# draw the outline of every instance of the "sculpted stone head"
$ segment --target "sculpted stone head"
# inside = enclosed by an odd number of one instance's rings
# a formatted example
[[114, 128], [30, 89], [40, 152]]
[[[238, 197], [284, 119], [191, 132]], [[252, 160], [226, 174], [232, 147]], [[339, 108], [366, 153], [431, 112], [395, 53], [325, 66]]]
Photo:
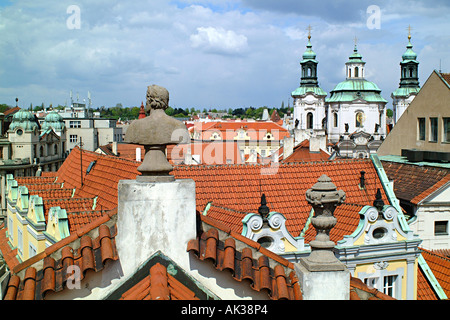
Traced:
[[169, 101], [169, 92], [164, 88], [156, 85], [148, 86], [147, 92], [146, 111], [150, 115], [142, 119], [134, 120], [127, 130], [125, 137], [125, 142], [135, 144], [144, 145], [146, 152], [143, 163], [137, 169], [143, 174], [136, 180], [141, 181], [173, 181], [175, 178], [168, 173], [174, 169], [167, 160], [165, 152], [167, 145], [171, 145], [190, 142], [190, 136], [183, 122], [177, 120], [167, 115], [164, 110], [168, 107]]

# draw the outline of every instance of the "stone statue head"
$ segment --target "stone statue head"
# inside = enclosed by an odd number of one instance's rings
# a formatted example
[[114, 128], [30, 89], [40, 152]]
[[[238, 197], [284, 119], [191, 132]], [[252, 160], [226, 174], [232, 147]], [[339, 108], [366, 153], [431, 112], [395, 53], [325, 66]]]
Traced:
[[157, 85], [150, 85], [152, 86], [148, 86], [147, 90], [146, 101], [146, 110], [148, 114], [152, 109], [161, 109], [165, 110], [168, 108], [169, 104], [169, 94], [168, 90], [164, 88]]
[[165, 153], [167, 145], [172, 145], [190, 143], [190, 137], [188, 132], [184, 123], [173, 118], [167, 115], [164, 110], [168, 107], [169, 99], [169, 93], [165, 88], [155, 85], [150, 85], [147, 90], [146, 112], [149, 116], [133, 121], [127, 130], [125, 137], [125, 142], [135, 144], [144, 145], [146, 152], [143, 163], [137, 169], [143, 174], [136, 179], [139, 181], [146, 181], [150, 182], [155, 181], [173, 181], [174, 177], [169, 174], [173, 169], [168, 161]]

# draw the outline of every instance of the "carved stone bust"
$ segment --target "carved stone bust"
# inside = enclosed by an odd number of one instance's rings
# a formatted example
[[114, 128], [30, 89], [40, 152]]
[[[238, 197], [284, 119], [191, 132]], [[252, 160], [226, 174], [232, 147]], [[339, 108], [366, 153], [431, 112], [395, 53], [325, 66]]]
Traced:
[[165, 153], [167, 145], [175, 145], [181, 143], [189, 143], [190, 137], [188, 132], [184, 123], [168, 116], [165, 112], [169, 104], [169, 93], [165, 88], [155, 85], [150, 85], [147, 90], [146, 111], [148, 116], [142, 119], [134, 120], [127, 130], [124, 141], [128, 143], [143, 145], [146, 152], [143, 163], [137, 169], [143, 174], [136, 179], [140, 181], [156, 182], [173, 181], [174, 177], [169, 174], [174, 169], [168, 161]]

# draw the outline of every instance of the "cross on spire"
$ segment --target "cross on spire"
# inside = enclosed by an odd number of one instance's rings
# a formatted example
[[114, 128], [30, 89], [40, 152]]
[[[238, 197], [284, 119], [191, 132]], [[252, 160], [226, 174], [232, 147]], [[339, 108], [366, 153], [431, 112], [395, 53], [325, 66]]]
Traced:
[[409, 25], [407, 29], [408, 31], [408, 39], [410, 40], [411, 39], [411, 35], [412, 27]]
[[354, 40], [355, 46], [357, 46], [358, 39], [355, 35]]
[[311, 32], [312, 28], [311, 25], [308, 25], [307, 29], [308, 31], [308, 39], [311, 39]]

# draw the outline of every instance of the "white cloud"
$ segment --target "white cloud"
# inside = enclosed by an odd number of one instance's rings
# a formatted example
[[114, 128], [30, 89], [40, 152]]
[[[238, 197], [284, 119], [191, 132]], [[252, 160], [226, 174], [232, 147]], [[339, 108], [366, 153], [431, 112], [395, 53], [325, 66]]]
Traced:
[[247, 37], [241, 34], [238, 34], [231, 30], [226, 30], [222, 28], [208, 27], [197, 27], [197, 33], [190, 36], [191, 44], [193, 48], [199, 48], [204, 50], [209, 53], [224, 54], [240, 54], [246, 51], [248, 47]]

